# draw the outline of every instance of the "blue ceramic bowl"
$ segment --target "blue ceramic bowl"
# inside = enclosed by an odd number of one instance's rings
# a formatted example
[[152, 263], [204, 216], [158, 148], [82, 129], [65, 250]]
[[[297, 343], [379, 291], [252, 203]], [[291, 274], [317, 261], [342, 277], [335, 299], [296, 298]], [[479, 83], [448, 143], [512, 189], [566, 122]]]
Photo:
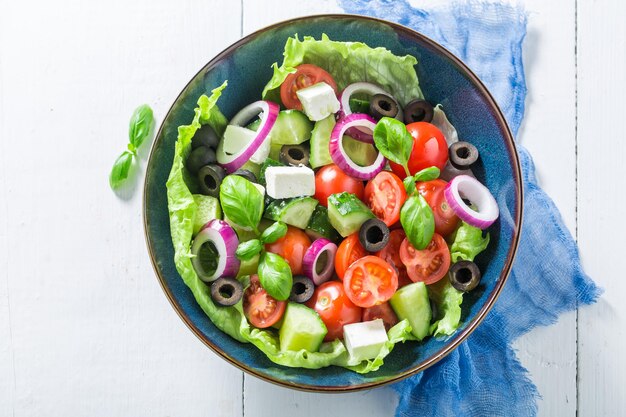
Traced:
[[[492, 306], [506, 281], [518, 243], [521, 222], [522, 194], [519, 163], [513, 140], [504, 118], [493, 98], [474, 74], [458, 59], [438, 44], [418, 33], [400, 25], [367, 17], [344, 15], [325, 15], [302, 18], [276, 24], [245, 37], [221, 52], [194, 76], [175, 101], [163, 122], [153, 146], [147, 168], [144, 195], [144, 219], [147, 244], [155, 271], [167, 297], [178, 314], [193, 332], [212, 350], [242, 370], [268, 381], [292, 388], [319, 392], [359, 390], [393, 382], [423, 370], [440, 360], [459, 345], [478, 325]], [[178, 274], [173, 261], [174, 253], [170, 236], [165, 184], [171, 167], [178, 126], [191, 122], [197, 98], [228, 79], [229, 85], [218, 103], [226, 117], [231, 117], [243, 106], [259, 99], [264, 85], [272, 75], [271, 63], [282, 62], [283, 47], [288, 37], [296, 33], [300, 36], [311, 35], [318, 39], [324, 32], [335, 41], [361, 41], [372, 47], [383, 46], [397, 55], [411, 54], [418, 59], [417, 73], [426, 98], [433, 103], [442, 103], [450, 120], [462, 138], [467, 138], [480, 150], [481, 159], [475, 173], [497, 199], [501, 213], [500, 219], [490, 228], [491, 242], [487, 250], [476, 259], [483, 272], [481, 286], [466, 295], [462, 305], [462, 325], [453, 336], [442, 339], [430, 338], [422, 343], [411, 342], [397, 345], [379, 371], [361, 375], [339, 367], [311, 370], [285, 367], [274, 364], [252, 345], [239, 343], [216, 328], [200, 308]]]

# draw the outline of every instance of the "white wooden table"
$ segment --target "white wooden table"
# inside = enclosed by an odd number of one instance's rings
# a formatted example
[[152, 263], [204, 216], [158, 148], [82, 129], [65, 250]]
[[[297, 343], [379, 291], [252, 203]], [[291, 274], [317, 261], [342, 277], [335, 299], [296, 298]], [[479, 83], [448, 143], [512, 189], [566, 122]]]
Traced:
[[[185, 82], [215, 54], [240, 37], [270, 23], [299, 15], [339, 11], [333, 1], [148, 1], [109, 0], [104, 2], [0, 0], [0, 416], [312, 416], [327, 415], [392, 416], [397, 399], [389, 389], [334, 396], [301, 393], [277, 387], [243, 374], [207, 349], [181, 322], [168, 303], [153, 274], [145, 248], [141, 218], [141, 178], [136, 179], [137, 188], [119, 198], [108, 189], [107, 176], [116, 155], [123, 150], [129, 116], [136, 105], [147, 101], [161, 119]], [[556, 325], [535, 330], [517, 342], [518, 354], [544, 397], [539, 405], [542, 416], [625, 416], [626, 313], [624, 273], [619, 266], [624, 250], [626, 200], [623, 193], [624, 105], [621, 100], [626, 94], [626, 8], [621, 0], [526, 0], [530, 16], [524, 58], [529, 91], [521, 139], [534, 155], [541, 183], [558, 205], [566, 222], [579, 241], [585, 268], [607, 292], [597, 305], [563, 315]], [[413, 2], [422, 6], [440, 2], [422, 0]]]

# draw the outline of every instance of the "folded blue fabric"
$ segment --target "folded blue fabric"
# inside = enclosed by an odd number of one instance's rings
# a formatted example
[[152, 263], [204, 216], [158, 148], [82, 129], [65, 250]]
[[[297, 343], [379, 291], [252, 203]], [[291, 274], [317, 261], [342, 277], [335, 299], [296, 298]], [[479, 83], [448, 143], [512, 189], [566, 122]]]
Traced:
[[[524, 186], [524, 218], [520, 244], [511, 274], [499, 299], [484, 321], [461, 346], [433, 367], [393, 386], [400, 395], [396, 416], [536, 416], [538, 392], [511, 348], [511, 342], [536, 326], [554, 323], [559, 315], [580, 305], [593, 303], [600, 291], [581, 268], [577, 246], [553, 202], [538, 186], [533, 162], [528, 152], [518, 144], [518, 150], [522, 166]], [[523, 119], [526, 90], [522, 59], [522, 45], [526, 32], [526, 14], [521, 7], [492, 3], [473, 2], [456, 3], [428, 11], [412, 7], [407, 1], [362, 0], [358, 1], [338, 0], [345, 12], [368, 15], [396, 22], [417, 30], [443, 45], [466, 63], [485, 83], [501, 107], [515, 136]]]

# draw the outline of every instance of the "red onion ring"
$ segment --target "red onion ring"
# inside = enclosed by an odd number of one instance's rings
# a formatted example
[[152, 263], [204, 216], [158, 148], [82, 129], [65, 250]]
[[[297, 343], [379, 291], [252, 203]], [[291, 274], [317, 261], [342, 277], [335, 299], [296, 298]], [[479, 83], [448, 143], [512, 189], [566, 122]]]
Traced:
[[[334, 261], [337, 250], [337, 245], [325, 238], [321, 238], [314, 241], [304, 254], [302, 264], [304, 274], [313, 281], [315, 285], [319, 285], [330, 279], [334, 271]], [[326, 251], [328, 255], [326, 264], [320, 273], [317, 272], [317, 264], [320, 257]]]
[[[467, 175], [459, 175], [451, 180], [446, 187], [444, 191], [444, 195], [448, 203], [458, 217], [462, 220], [471, 225], [481, 229], [485, 229], [495, 222], [499, 215], [499, 210], [496, 201], [488, 189], [476, 179]], [[476, 211], [463, 202], [463, 198], [470, 200], [473, 205], [477, 207]]]
[[[236, 234], [232, 227], [224, 221], [215, 218], [204, 226], [194, 239], [191, 249], [191, 253], [195, 255], [192, 259], [192, 264], [196, 272], [201, 279], [206, 282], [211, 282], [222, 276], [227, 277], [234, 277], [237, 273], [240, 267], [240, 263], [235, 254], [239, 242]], [[204, 268], [198, 256], [201, 247], [208, 242], [212, 242], [218, 252], [219, 256], [218, 264], [213, 274], [209, 274]]]

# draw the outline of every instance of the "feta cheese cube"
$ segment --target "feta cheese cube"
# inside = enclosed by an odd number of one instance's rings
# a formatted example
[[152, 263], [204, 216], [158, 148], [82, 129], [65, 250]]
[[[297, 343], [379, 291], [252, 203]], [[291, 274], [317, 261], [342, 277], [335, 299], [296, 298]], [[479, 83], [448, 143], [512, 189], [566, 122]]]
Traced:
[[[233, 125], [227, 125], [223, 139], [224, 142], [223, 149], [225, 153], [231, 155], [240, 153], [245, 148], [254, 140], [257, 134], [256, 132], [241, 126]], [[266, 160], [269, 154], [271, 145], [269, 135], [268, 136], [261, 145], [249, 159], [254, 163], [261, 164]]]
[[388, 339], [382, 319], [377, 319], [372, 321], [348, 324], [343, 327], [344, 335], [344, 342], [350, 356], [350, 363], [358, 363], [367, 359], [374, 359], [378, 354]]
[[313, 170], [305, 166], [269, 166], [265, 172], [267, 194], [274, 199], [280, 199], [307, 196], [311, 196], [315, 194], [315, 179]]
[[312, 86], [296, 91], [297, 96], [302, 104], [303, 110], [309, 119], [313, 121], [319, 121], [340, 110], [340, 104], [333, 89], [328, 84], [321, 82]]
[[264, 198], [265, 196], [265, 187], [264, 187], [260, 184], [256, 183], [252, 183], [261, 193], [263, 196]]

